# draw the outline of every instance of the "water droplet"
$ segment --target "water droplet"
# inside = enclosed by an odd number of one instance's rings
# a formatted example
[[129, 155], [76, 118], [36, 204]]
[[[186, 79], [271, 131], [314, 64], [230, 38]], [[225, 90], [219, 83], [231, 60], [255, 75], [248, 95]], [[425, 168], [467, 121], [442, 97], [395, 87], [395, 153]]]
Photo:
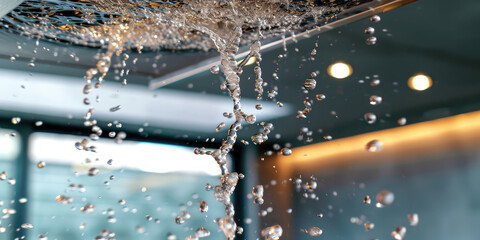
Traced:
[[117, 219], [113, 216], [108, 216], [107, 218], [107, 222], [112, 223], [116, 223]]
[[5, 227], [0, 225], [0, 233], [2, 233], [6, 232], [6, 228]]
[[321, 101], [325, 99], [327, 97], [323, 94], [316, 94], [316, 99], [319, 101]]
[[177, 240], [176, 236], [172, 233], [168, 232], [167, 235], [167, 240]]
[[43, 122], [41, 121], [36, 121], [35, 124], [35, 126], [39, 127], [43, 125]]
[[369, 124], [372, 124], [376, 122], [377, 118], [375, 114], [373, 113], [366, 113], [364, 116], [365, 121]]
[[382, 190], [384, 191], [379, 192], [376, 197], [377, 202], [376, 206], [379, 208], [385, 207], [390, 205], [394, 202], [394, 198], [395, 198], [393, 193], [387, 190]]
[[47, 236], [45, 235], [47, 234], [40, 234], [36, 237], [38, 237], [38, 240], [48, 240]]
[[264, 239], [266, 240], [279, 240], [283, 233], [283, 230], [281, 226], [279, 225], [274, 225], [270, 227], [268, 227], [266, 228], [261, 231], [261, 235], [266, 238]]
[[121, 109], [122, 108], [121, 105], [117, 105], [117, 106], [110, 108], [110, 112], [115, 112]]
[[252, 193], [255, 198], [254, 200], [254, 204], [256, 204], [260, 205], [264, 203], [263, 195], [264, 193], [264, 189], [263, 185], [258, 185], [254, 187], [253, 186]]
[[137, 226], [136, 228], [136, 232], [140, 234], [143, 234], [145, 232], [145, 228], [142, 226]]
[[370, 21], [374, 22], [378, 22], [382, 20], [381, 19], [380, 16], [376, 15], [372, 16], [372, 18], [371, 16]]
[[372, 95], [369, 99], [370, 100], [370, 104], [376, 106], [374, 105], [378, 105], [382, 103], [382, 97], [376, 95]]
[[19, 117], [13, 117], [11, 120], [12, 124], [19, 124], [21, 122], [21, 118]]
[[292, 150], [288, 148], [282, 148], [281, 150], [281, 154], [284, 156], [290, 156], [292, 154]]
[[417, 226], [419, 222], [419, 218], [417, 213], [413, 213], [408, 215], [408, 219], [410, 224], [410, 226]]
[[406, 124], [407, 123], [407, 119], [404, 117], [400, 118], [399, 118], [397, 122], [398, 124], [402, 126]]
[[401, 240], [403, 239], [405, 235], [407, 230], [406, 229], [406, 228], [402, 226], [398, 226], [392, 233], [393, 234], [391, 234], [393, 238], [397, 240]]
[[210, 232], [206, 229], [202, 227], [200, 228], [198, 228], [195, 232], [195, 236], [199, 238], [201, 238], [210, 236]]
[[88, 203], [86, 205], [80, 208], [81, 212], [86, 213], [90, 213], [94, 212], [95, 208], [96, 207], [92, 204]]
[[307, 229], [306, 228], [306, 233], [307, 233], [311, 236], [321, 236], [323, 234], [323, 230], [317, 227], [312, 227]]
[[100, 171], [96, 168], [90, 168], [88, 172], [89, 177], [90, 176], [94, 176], [98, 174], [99, 172]]
[[22, 204], [28, 202], [28, 199], [26, 198], [21, 198], [18, 200], [20, 204], [21, 202]]
[[219, 66], [213, 66], [210, 68], [210, 72], [213, 74], [218, 74], [220, 70]]
[[371, 203], [371, 199], [369, 195], [367, 195], [364, 199], [364, 201], [363, 199], [364, 204], [370, 205]]
[[6, 180], [7, 176], [7, 173], [4, 171], [0, 173], [0, 180], [3, 180], [1, 181]]
[[43, 161], [39, 161], [37, 164], [37, 168], [41, 168], [40, 169], [45, 167], [46, 165], [47, 164]]
[[11, 56], [10, 59], [11, 62], [13, 62], [17, 59], [13, 56]]
[[74, 199], [71, 197], [67, 197], [62, 195], [58, 195], [60, 196], [57, 196], [55, 200], [56, 200], [57, 203], [60, 203], [65, 205], [73, 202]]
[[35, 68], [35, 63], [31, 62], [26, 65], [33, 68], [34, 66]]
[[11, 185], [15, 185], [16, 183], [16, 179], [14, 178], [9, 178], [7, 181], [7, 183]]
[[208, 205], [206, 201], [202, 201], [200, 204], [200, 212], [208, 212]]
[[304, 85], [305, 89], [310, 90], [314, 90], [316, 87], [316, 80], [312, 78], [307, 78], [304, 83]]
[[224, 126], [225, 128], [225, 123], [223, 122], [221, 122], [216, 128], [216, 132], [220, 131]]
[[182, 224], [186, 221], [180, 216], [177, 216], [175, 219], [175, 223], [178, 224]]
[[256, 104], [255, 107], [257, 110], [261, 110], [263, 108], [262, 104]]
[[368, 27], [364, 30], [365, 34], [374, 34], [375, 30], [373, 27]]
[[379, 85], [381, 81], [378, 79], [373, 79], [370, 84], [372, 86], [378, 86]]
[[380, 152], [382, 150], [383, 146], [382, 142], [381, 142], [378, 140], [372, 140], [366, 144], [366, 150], [369, 152]]
[[122, 199], [117, 202], [121, 205], [125, 205], [126, 203], [127, 202], [123, 199]]
[[377, 42], [377, 38], [374, 36], [370, 36], [372, 37], [368, 37], [366, 40], [366, 44], [369, 45], [375, 45]]
[[25, 223], [21, 225], [21, 228], [28, 229], [34, 228], [32, 227], [34, 226], [30, 223]]
[[374, 223], [367, 222], [365, 223], [364, 224], [365, 230], [368, 231], [374, 229], [375, 225]]
[[205, 185], [205, 190], [209, 191], [213, 189], [212, 185], [208, 183]]

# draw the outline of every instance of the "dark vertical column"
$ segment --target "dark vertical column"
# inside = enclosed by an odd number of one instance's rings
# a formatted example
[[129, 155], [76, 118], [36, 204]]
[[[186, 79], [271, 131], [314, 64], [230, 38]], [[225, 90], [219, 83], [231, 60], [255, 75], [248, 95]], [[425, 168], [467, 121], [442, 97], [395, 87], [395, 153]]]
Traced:
[[[15, 238], [22, 239], [22, 236], [25, 236], [26, 230], [20, 227], [21, 225], [27, 222], [27, 213], [28, 201], [25, 203], [20, 203], [17, 201], [21, 198], [28, 198], [28, 190], [29, 166], [28, 151], [29, 137], [31, 133], [31, 128], [28, 126], [23, 126], [22, 126], [14, 130], [18, 131], [20, 138], [20, 152], [15, 162], [15, 176], [14, 176], [16, 180], [14, 198], [15, 201], [13, 207], [16, 211], [16, 214], [13, 215], [14, 219], [13, 226], [15, 230], [13, 236], [15, 240]], [[17, 232], [16, 229], [21, 229]]]
[[[236, 216], [235, 218], [237, 225], [243, 227], [244, 231], [243, 235], [238, 235], [237, 238], [241, 240], [246, 239], [257, 239], [259, 236], [260, 221], [258, 215], [259, 207], [253, 204], [253, 199], [247, 199], [247, 194], [251, 193], [252, 187], [258, 184], [258, 153], [259, 149], [254, 144], [249, 146], [236, 146], [234, 152], [232, 150], [234, 171], [244, 174], [245, 178], [239, 182], [238, 186], [235, 193], [234, 204], [235, 202]], [[251, 223], [246, 225], [245, 221], [246, 219], [250, 219]]]

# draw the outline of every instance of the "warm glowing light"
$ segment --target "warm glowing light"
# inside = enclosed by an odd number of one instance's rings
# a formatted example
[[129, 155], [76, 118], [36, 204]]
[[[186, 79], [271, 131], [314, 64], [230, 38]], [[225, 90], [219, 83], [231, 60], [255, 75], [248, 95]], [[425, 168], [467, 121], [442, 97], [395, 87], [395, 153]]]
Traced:
[[421, 74], [417, 74], [409, 78], [408, 83], [408, 85], [411, 89], [419, 91], [423, 91], [431, 87], [432, 85], [432, 80], [429, 76]]
[[[291, 176], [292, 169], [299, 172], [306, 171], [311, 171], [314, 169], [321, 169], [325, 170], [329, 167], [350, 166], [354, 163], [361, 164], [371, 164], [385, 161], [386, 158], [402, 161], [420, 159], [419, 156], [433, 154], [439, 154], [446, 152], [458, 151], [458, 149], [468, 149], [477, 147], [480, 140], [480, 135], [477, 134], [480, 129], [480, 111], [468, 113], [420, 123], [358, 135], [350, 137], [299, 147], [292, 149], [292, 153], [287, 159], [280, 156], [273, 157], [280, 162], [279, 168], [285, 176]], [[366, 143], [376, 139], [382, 143], [382, 150], [373, 154], [365, 149]], [[360, 162], [357, 160], [364, 159]]]
[[336, 62], [329, 66], [327, 70], [328, 74], [333, 77], [339, 79], [343, 79], [351, 75], [353, 71], [352, 67], [348, 64], [344, 62]]

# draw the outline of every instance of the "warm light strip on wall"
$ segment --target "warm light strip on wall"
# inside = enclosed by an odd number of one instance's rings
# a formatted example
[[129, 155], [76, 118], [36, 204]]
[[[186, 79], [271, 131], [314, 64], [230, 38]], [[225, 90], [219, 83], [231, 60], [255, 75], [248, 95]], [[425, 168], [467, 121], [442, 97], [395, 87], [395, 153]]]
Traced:
[[[282, 156], [280, 155], [275, 157], [279, 162], [281, 167], [292, 167], [299, 169], [325, 166], [330, 165], [340, 165], [357, 160], [360, 165], [367, 162], [383, 161], [390, 158], [409, 157], [416, 157], [424, 155], [441, 154], [453, 149], [464, 149], [475, 145], [479, 145], [480, 139], [480, 111], [470, 113], [399, 127], [355, 136], [296, 148], [292, 149], [293, 153], [289, 156]], [[380, 140], [383, 144], [383, 150], [379, 152], [369, 152], [364, 149], [368, 142], [375, 139]]]

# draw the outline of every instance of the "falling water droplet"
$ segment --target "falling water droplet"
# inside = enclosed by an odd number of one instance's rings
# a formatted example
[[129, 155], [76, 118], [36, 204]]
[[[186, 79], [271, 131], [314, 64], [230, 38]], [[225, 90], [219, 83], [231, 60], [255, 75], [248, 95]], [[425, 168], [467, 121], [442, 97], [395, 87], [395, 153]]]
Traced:
[[41, 168], [40, 169], [45, 167], [46, 163], [43, 161], [39, 161], [37, 164], [37, 168]]
[[381, 142], [378, 140], [373, 140], [369, 142], [366, 145], [366, 150], [369, 152], [379, 152], [381, 151], [383, 147], [382, 142]]
[[377, 42], [377, 38], [374, 36], [370, 36], [372, 37], [368, 37], [366, 40], [366, 44], [369, 45], [375, 45]]
[[217, 124], [216, 131], [216, 132], [220, 131], [224, 126], [225, 128], [225, 124], [226, 123], [222, 122], [218, 125]]
[[4, 171], [0, 173], [0, 180], [3, 180], [1, 181], [6, 180], [7, 176], [7, 173]]
[[406, 228], [402, 226], [398, 226], [392, 233], [393, 234], [391, 234], [393, 238], [397, 240], [401, 240], [403, 239], [405, 235], [407, 230], [406, 229]]
[[175, 219], [175, 223], [178, 224], [183, 224], [185, 222], [185, 218], [184, 220], [181, 216], [177, 216]]
[[110, 108], [110, 112], [115, 112], [121, 109], [122, 108], [121, 105], [117, 105], [117, 106]]
[[21, 118], [19, 117], [13, 117], [11, 120], [12, 124], [19, 124], [21, 122]]
[[323, 234], [323, 230], [317, 227], [312, 227], [307, 229], [306, 228], [306, 233], [307, 233], [311, 236], [321, 236]]
[[375, 22], [379, 22], [381, 20], [380, 16], [376, 15], [372, 16], [370, 19], [370, 21]]
[[168, 232], [170, 233], [167, 233], [167, 240], [177, 240], [176, 236], [172, 233]]
[[419, 222], [419, 217], [417, 213], [413, 213], [408, 215], [408, 221], [409, 219], [410, 226], [417, 226]]
[[376, 224], [369, 222], [365, 222], [367, 223], [364, 223], [365, 230], [368, 231], [374, 229], [375, 225]]
[[372, 86], [378, 86], [379, 85], [381, 81], [378, 79], [373, 79], [370, 84]]
[[254, 204], [256, 204], [260, 205], [264, 203], [263, 195], [264, 193], [264, 189], [263, 185], [258, 185], [254, 187], [253, 186], [252, 193], [255, 198], [254, 200]]
[[256, 104], [255, 107], [257, 110], [261, 110], [263, 108], [262, 104]]
[[406, 124], [407, 123], [407, 119], [404, 117], [402, 117], [398, 119], [397, 123], [402, 126]]
[[305, 89], [310, 90], [314, 90], [316, 87], [316, 80], [312, 78], [307, 78], [304, 83], [304, 85]]
[[369, 124], [372, 124], [376, 122], [377, 118], [375, 114], [373, 113], [366, 113], [364, 116], [365, 121]]
[[373, 27], [368, 27], [364, 30], [365, 34], [374, 34], [375, 30]]
[[210, 72], [213, 74], [217, 74], [221, 71], [220, 70], [219, 66], [215, 65], [217, 66], [213, 66], [210, 68]]
[[390, 205], [394, 202], [394, 198], [395, 198], [393, 193], [387, 190], [382, 190], [384, 191], [379, 192], [376, 197], [377, 202], [376, 206], [379, 208], [385, 207]]
[[7, 183], [11, 185], [15, 185], [16, 183], [16, 179], [14, 178], [9, 178], [7, 181]]
[[292, 154], [292, 150], [288, 148], [282, 148], [281, 150], [281, 154], [284, 156], [290, 156]]
[[200, 212], [208, 212], [208, 205], [206, 201], [202, 201], [200, 204]]
[[283, 230], [281, 226], [279, 225], [274, 225], [270, 227], [268, 227], [266, 228], [261, 231], [261, 235], [266, 238], [264, 239], [266, 240], [279, 240], [283, 233]]
[[32, 227], [34, 226], [30, 223], [25, 223], [21, 225], [21, 228], [28, 229], [34, 228]]
[[199, 238], [201, 238], [210, 236], [210, 232], [206, 229], [202, 227], [200, 228], [198, 228], [195, 232], [195, 236]]
[[36, 123], [35, 121], [35, 126], [39, 127], [43, 125], [43, 122], [41, 121], [37, 121]]
[[100, 171], [96, 168], [90, 168], [88, 172], [88, 175], [91, 176], [96, 176], [99, 172]]
[[327, 97], [323, 94], [316, 94], [316, 99], [319, 101], [321, 101], [325, 99]]
[[370, 100], [370, 104], [373, 105], [378, 105], [382, 103], [382, 97], [376, 95], [372, 95], [369, 99]]
[[364, 204], [370, 205], [371, 203], [371, 199], [369, 195], [367, 195], [364, 199], [364, 201], [363, 199]]

